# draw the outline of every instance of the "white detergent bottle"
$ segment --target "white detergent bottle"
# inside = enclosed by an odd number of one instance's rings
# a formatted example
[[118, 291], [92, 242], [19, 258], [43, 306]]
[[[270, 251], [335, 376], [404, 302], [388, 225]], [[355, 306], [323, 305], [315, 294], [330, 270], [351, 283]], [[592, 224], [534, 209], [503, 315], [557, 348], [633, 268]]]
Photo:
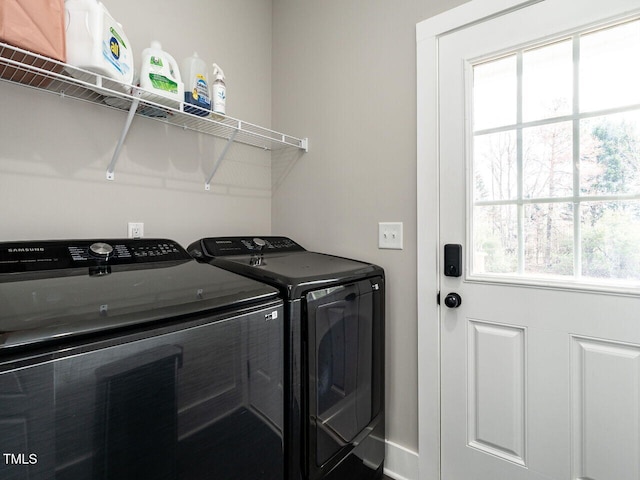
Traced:
[[174, 58], [168, 53], [162, 50], [161, 44], [156, 41], [152, 41], [150, 47], [143, 50], [142, 55], [142, 61], [140, 69], [140, 86], [143, 91], [141, 95], [144, 99], [173, 108], [179, 108], [184, 96], [184, 87], [178, 66]]
[[191, 113], [200, 116], [206, 116], [210, 114], [211, 106], [211, 101], [206, 63], [195, 52], [192, 56], [185, 59], [182, 66], [182, 76], [185, 85], [184, 98], [184, 112]]
[[221, 68], [215, 63], [213, 65], [213, 71], [214, 81], [212, 89], [212, 109], [215, 114], [226, 115], [226, 92], [225, 77]]
[[[67, 61], [69, 65], [96, 73], [104, 77], [103, 86], [110, 89], [129, 93], [133, 82], [134, 66], [132, 50], [121, 24], [115, 21], [101, 2], [97, 0], [65, 0], [66, 22], [66, 39]], [[96, 83], [96, 77], [71, 68], [67, 70], [72, 76], [91, 83]], [[112, 79], [118, 82], [110, 81]]]

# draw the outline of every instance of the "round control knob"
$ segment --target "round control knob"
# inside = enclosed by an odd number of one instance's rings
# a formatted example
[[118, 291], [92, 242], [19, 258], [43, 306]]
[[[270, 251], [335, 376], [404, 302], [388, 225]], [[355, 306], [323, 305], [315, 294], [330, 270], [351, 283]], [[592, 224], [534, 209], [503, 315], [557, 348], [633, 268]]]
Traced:
[[113, 252], [113, 247], [106, 243], [101, 242], [97, 242], [92, 244], [89, 248], [89, 252], [95, 257], [102, 259], [107, 259]]
[[258, 247], [260, 251], [265, 247], [266, 243], [263, 239], [259, 238], [253, 238], [253, 240], [254, 244]]
[[452, 308], [457, 308], [461, 305], [462, 301], [462, 300], [459, 294], [455, 293], [449, 293], [445, 298], [444, 302], [447, 307]]

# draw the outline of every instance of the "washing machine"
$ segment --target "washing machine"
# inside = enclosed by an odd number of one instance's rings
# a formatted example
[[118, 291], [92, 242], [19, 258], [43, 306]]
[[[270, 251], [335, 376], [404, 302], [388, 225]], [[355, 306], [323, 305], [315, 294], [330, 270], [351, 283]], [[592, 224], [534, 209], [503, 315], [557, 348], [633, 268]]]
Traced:
[[287, 480], [367, 480], [381, 478], [383, 473], [385, 428], [384, 413], [384, 331], [385, 278], [383, 269], [372, 264], [320, 253], [308, 251], [288, 237], [220, 237], [199, 239], [188, 247], [189, 253], [200, 261], [276, 287], [285, 301], [285, 460]]
[[283, 305], [277, 289], [234, 273], [195, 262], [175, 241], [161, 239], [117, 240], [20, 241], [0, 244], [0, 454], [0, 478], [43, 480], [138, 480], [142, 479], [187, 480], [223, 479], [246, 480], [282, 480], [284, 473], [284, 404]]

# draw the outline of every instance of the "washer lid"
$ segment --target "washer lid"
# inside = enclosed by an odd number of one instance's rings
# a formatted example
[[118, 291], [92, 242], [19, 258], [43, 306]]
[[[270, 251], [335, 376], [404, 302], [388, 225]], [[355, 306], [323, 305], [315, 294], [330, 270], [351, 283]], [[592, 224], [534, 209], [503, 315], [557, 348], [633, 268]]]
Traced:
[[371, 264], [330, 255], [306, 251], [283, 254], [262, 254], [264, 255], [225, 257], [227, 261], [254, 268], [256, 277], [272, 278], [276, 277], [286, 279], [290, 282], [310, 281], [323, 279], [330, 281], [346, 276], [359, 276], [369, 273], [371, 269]]
[[235, 272], [280, 288], [290, 298], [298, 298], [308, 291], [359, 280], [370, 277], [377, 276], [384, 277], [384, 272], [382, 268], [372, 264], [330, 255], [305, 251], [282, 254], [277, 253], [249, 256], [218, 257], [209, 259], [210, 264]]
[[204, 238], [192, 243], [188, 249], [190, 254], [201, 261], [205, 261], [231, 271], [262, 281], [279, 288], [289, 299], [301, 297], [307, 291], [376, 276], [384, 277], [384, 271], [381, 267], [368, 263], [336, 256], [308, 251], [292, 240], [286, 237], [267, 236], [269, 237], [216, 237]]
[[[0, 255], [4, 268], [0, 274], [0, 350], [18, 346], [129, 326], [187, 315], [218, 312], [250, 305], [260, 302], [276, 300], [278, 293], [276, 289], [224, 270], [197, 263], [178, 245], [166, 261], [162, 255], [141, 255], [140, 262], [122, 257], [120, 264], [114, 259], [107, 261], [86, 256], [76, 260], [72, 258], [77, 252], [61, 246], [62, 242], [22, 242], [0, 245]], [[15, 263], [12, 274], [7, 272], [11, 255]], [[93, 245], [94, 241], [75, 241], [74, 245]], [[35, 269], [35, 263], [43, 264], [43, 269]], [[53, 264], [66, 265], [59, 268], [51, 268]], [[115, 240], [107, 244], [122, 245]]]

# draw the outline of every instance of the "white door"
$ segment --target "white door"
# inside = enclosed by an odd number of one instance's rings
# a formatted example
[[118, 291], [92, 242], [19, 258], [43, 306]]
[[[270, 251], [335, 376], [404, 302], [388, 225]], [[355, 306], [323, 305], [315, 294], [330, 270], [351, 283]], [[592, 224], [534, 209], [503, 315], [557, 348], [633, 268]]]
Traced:
[[[640, 23], [638, 0], [545, 0], [442, 35], [438, 43], [440, 281], [442, 304], [440, 312], [441, 358], [441, 479], [446, 480], [520, 480], [543, 479], [638, 480], [640, 476]], [[444, 244], [462, 244], [462, 277], [445, 276]], [[444, 298], [453, 291], [463, 299], [458, 309], [445, 307]]]

